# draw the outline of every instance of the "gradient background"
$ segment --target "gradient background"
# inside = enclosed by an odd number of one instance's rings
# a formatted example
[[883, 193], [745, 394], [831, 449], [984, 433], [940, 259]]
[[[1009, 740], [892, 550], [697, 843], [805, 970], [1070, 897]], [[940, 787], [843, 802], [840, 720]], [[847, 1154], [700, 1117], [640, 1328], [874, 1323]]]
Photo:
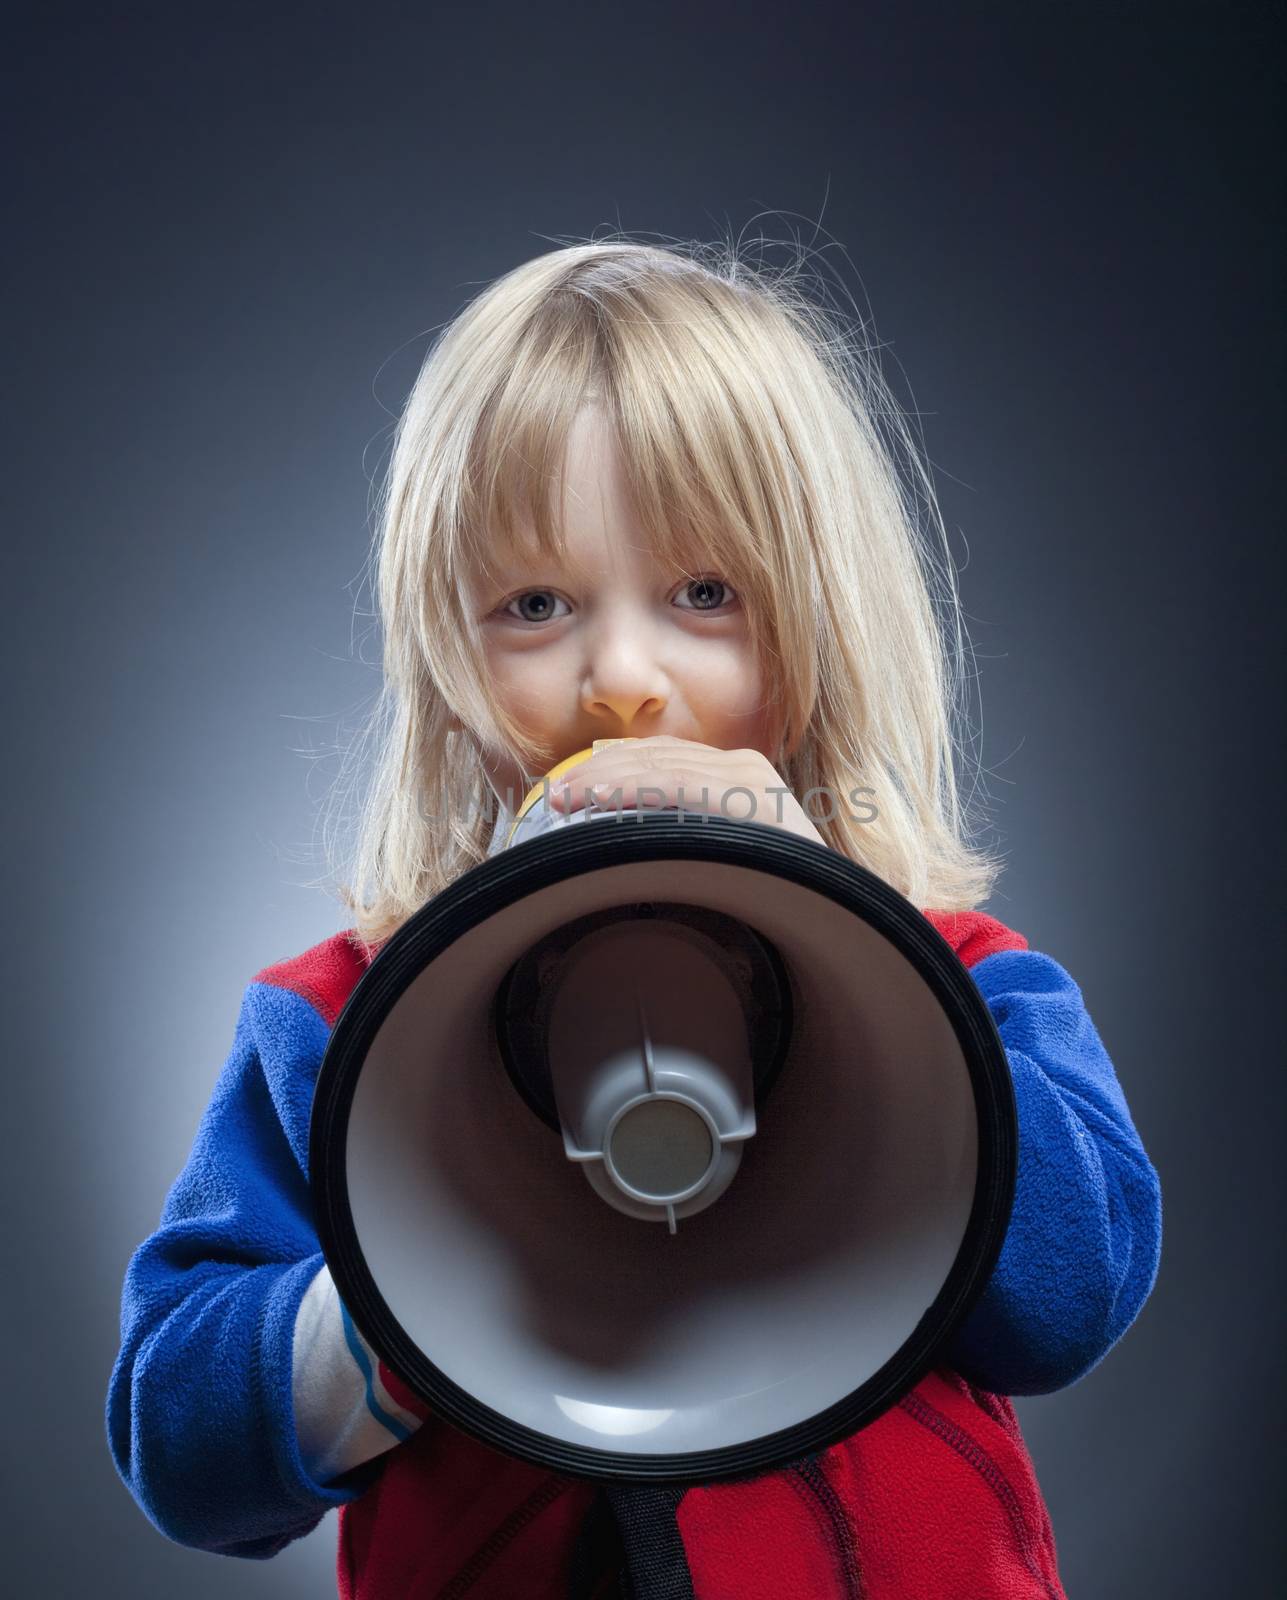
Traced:
[[126, 1259], [156, 1221], [229, 1047], [243, 987], [255, 972], [346, 925], [318, 887], [314, 824], [340, 742], [376, 690], [378, 656], [362, 584], [369, 486], [432, 329], [519, 260], [607, 225], [687, 237], [824, 228], [853, 258], [827, 252], [857, 296], [868, 295], [900, 394], [921, 413], [978, 655], [993, 821], [1011, 864], [992, 907], [1081, 982], [1164, 1186], [1165, 1246], [1159, 1282], [1136, 1325], [1098, 1370], [1064, 1393], [1019, 1402], [1072, 1597], [1266, 1595], [1282, 1569], [1281, 1273], [1281, 728], [1271, 696], [1279, 659], [1284, 345], [1281, 63], [1265, 6], [991, 5], [948, 23], [921, 8], [812, 6], [796, 18], [732, 5], [480, 9], [477, 14], [278, 7], [266, 22], [229, 7], [30, 9], [9, 40], [6, 307], [19, 335], [7, 378], [8, 769], [10, 1049], [5, 1127], [6, 1559], [14, 1594], [299, 1597], [333, 1594], [334, 1519], [265, 1565], [186, 1551], [152, 1530], [114, 1474], [101, 1420]]

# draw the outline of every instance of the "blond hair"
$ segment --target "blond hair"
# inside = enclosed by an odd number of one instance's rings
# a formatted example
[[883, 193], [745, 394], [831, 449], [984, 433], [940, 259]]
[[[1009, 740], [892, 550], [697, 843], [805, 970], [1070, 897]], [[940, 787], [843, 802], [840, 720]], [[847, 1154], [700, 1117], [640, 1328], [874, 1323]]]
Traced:
[[487, 571], [489, 555], [531, 529], [547, 554], [560, 549], [559, 519], [551, 502], [572, 421], [591, 397], [607, 412], [642, 524], [658, 555], [678, 566], [695, 547], [733, 582], [747, 608], [755, 652], [788, 725], [778, 771], [798, 799], [811, 789], [844, 800], [813, 814], [824, 840], [925, 909], [967, 910], [988, 896], [1000, 863], [971, 840], [957, 773], [963, 728], [964, 634], [951, 559], [928, 473], [874, 360], [842, 317], [802, 292], [802, 261], [783, 271], [750, 266], [733, 246], [655, 245], [618, 236], [546, 252], [500, 277], [445, 327], [429, 352], [396, 427], [371, 558], [383, 637], [383, 689], [363, 736], [376, 750], [350, 856], [342, 861], [327, 836], [339, 892], [364, 940], [377, 944], [486, 853], [498, 811], [482, 763], [482, 746], [506, 750], [535, 782], [555, 758], [512, 725], [485, 679], [479, 625], [468, 602], [468, 574]]

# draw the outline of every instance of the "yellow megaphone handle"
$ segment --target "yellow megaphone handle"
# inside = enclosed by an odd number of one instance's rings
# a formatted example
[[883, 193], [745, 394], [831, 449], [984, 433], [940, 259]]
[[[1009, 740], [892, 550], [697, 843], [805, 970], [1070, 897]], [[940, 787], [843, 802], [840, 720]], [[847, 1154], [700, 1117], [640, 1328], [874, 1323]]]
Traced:
[[565, 772], [601, 750], [613, 745], [635, 741], [625, 738], [595, 740], [591, 748], [582, 750], [566, 758], [546, 773], [542, 779], [530, 789], [516, 815], [506, 840], [507, 847], [520, 821], [542, 795], [546, 783], [556, 779]]

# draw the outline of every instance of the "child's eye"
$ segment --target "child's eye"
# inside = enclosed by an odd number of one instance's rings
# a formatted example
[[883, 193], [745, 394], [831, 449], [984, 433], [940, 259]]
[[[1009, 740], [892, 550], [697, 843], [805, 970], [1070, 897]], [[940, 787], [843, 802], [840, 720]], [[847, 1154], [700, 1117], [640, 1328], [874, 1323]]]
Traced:
[[735, 593], [730, 586], [719, 579], [711, 577], [703, 577], [687, 581], [681, 588], [680, 594], [694, 592], [701, 597], [694, 606], [680, 608], [698, 611], [711, 611], [718, 610], [732, 598], [736, 598]]
[[[553, 608], [558, 604], [568, 604], [552, 591], [538, 589], [525, 591], [514, 597], [502, 607], [502, 614], [520, 622], [537, 625], [561, 618], [567, 611], [559, 615]], [[736, 597], [735, 592], [724, 581], [711, 577], [688, 579], [677, 593], [696, 595], [696, 603], [679, 607], [699, 613], [722, 610]]]
[[506, 615], [515, 616], [512, 608], [532, 599], [547, 602], [543, 607], [538, 606], [536, 615], [517, 615], [514, 620], [537, 623], [550, 620], [553, 604], [559, 601], [559, 597], [550, 591], [540, 590], [524, 591], [504, 606], [503, 610]]

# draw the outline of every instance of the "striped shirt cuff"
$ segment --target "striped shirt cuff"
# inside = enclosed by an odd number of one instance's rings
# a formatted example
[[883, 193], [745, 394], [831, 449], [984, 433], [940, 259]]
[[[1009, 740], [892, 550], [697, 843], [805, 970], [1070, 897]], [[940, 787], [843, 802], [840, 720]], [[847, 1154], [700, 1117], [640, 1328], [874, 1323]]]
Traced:
[[327, 1267], [323, 1265], [304, 1294], [295, 1323], [292, 1358], [292, 1399], [295, 1425], [303, 1464], [317, 1482], [324, 1485], [409, 1438], [429, 1416], [429, 1409], [385, 1367], [362, 1337], [342, 1303]]

